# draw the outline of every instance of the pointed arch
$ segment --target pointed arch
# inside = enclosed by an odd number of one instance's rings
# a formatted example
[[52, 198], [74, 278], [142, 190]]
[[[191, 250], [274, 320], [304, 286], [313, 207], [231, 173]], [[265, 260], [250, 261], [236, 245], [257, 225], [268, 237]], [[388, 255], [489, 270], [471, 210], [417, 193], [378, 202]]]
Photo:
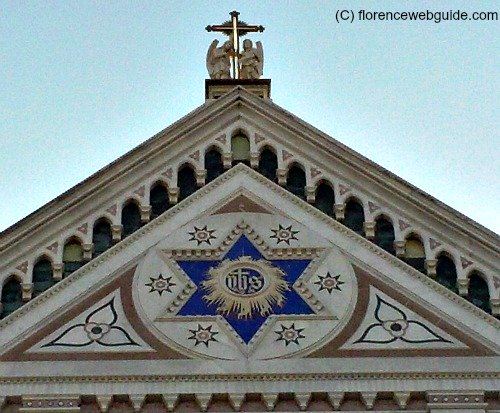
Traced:
[[0, 300], [1, 304], [0, 319], [4, 318], [9, 315], [15, 311], [23, 305], [22, 294], [22, 288], [21, 283], [16, 276], [12, 275], [6, 279], [2, 287], [2, 291]]
[[457, 281], [457, 275], [456, 266], [453, 260], [449, 254], [443, 251], [437, 258], [436, 273], [436, 281], [438, 282], [452, 291], [458, 294]]
[[475, 269], [469, 276], [469, 283], [467, 299], [474, 305], [491, 314], [491, 307], [489, 289], [484, 275]]
[[150, 214], [151, 219], [154, 219], [161, 215], [164, 212], [169, 209], [170, 205], [169, 198], [168, 189], [167, 185], [160, 181], [156, 181], [151, 187], [150, 192], [150, 196], [151, 216]]
[[425, 264], [426, 255], [425, 254], [425, 249], [421, 237], [414, 233], [412, 233], [405, 239], [405, 254], [403, 260], [408, 264], [419, 271], [425, 274], [426, 273]]
[[286, 189], [295, 195], [305, 200], [305, 196], [306, 176], [304, 168], [300, 164], [296, 163], [291, 164], [288, 170], [286, 184]]
[[258, 169], [259, 173], [260, 173], [268, 179], [274, 182], [277, 182], [277, 178], [278, 160], [276, 153], [273, 147], [266, 145], [268, 146], [264, 146], [260, 153], [259, 160]]
[[222, 154], [218, 148], [212, 145], [205, 153], [204, 161], [204, 165], [206, 172], [206, 183], [210, 182], [219, 176], [224, 172], [223, 159]]
[[196, 176], [194, 168], [190, 164], [186, 163], [179, 168], [178, 172], [177, 179], [179, 190], [179, 202], [186, 198], [192, 194], [198, 189], [197, 184]]
[[81, 242], [75, 237], [68, 239], [65, 244], [63, 250], [63, 278], [66, 277], [84, 265], [83, 250]]
[[132, 234], [142, 226], [140, 208], [137, 202], [133, 199], [129, 199], [124, 205], [122, 209], [121, 217], [122, 231], [122, 239], [123, 239]]
[[112, 246], [112, 234], [111, 223], [105, 218], [99, 218], [95, 223], [93, 229], [92, 237], [93, 247], [93, 252], [92, 257], [94, 258], [98, 256], [104, 252]]
[[380, 215], [375, 222], [375, 234], [374, 243], [385, 250], [391, 254], [395, 254], [394, 246], [395, 236], [394, 227], [390, 219], [384, 215]]
[[250, 141], [247, 134], [241, 130], [237, 130], [232, 136], [231, 141], [232, 163], [233, 166], [241, 162], [246, 164], [250, 167]]
[[33, 294], [33, 298], [41, 294], [48, 289], [53, 286], [56, 282], [53, 277], [53, 270], [52, 263], [47, 256], [43, 255], [38, 259], [33, 267], [32, 274]]
[[327, 215], [334, 217], [334, 213], [335, 197], [333, 186], [329, 181], [325, 180], [321, 180], [316, 188], [315, 200], [314, 205], [315, 207]]
[[343, 224], [352, 230], [360, 235], [364, 235], [364, 229], [363, 227], [365, 219], [364, 210], [362, 203], [357, 199], [353, 197], [348, 200], [345, 204]]

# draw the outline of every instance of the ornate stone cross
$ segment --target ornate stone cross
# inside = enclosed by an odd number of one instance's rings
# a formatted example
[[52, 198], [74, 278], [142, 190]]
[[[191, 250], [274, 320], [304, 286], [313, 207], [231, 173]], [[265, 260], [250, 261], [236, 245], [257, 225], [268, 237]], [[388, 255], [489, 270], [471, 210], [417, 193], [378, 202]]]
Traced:
[[[230, 41], [225, 43], [220, 49], [222, 49], [219, 54], [224, 52], [231, 60], [232, 72], [232, 76], [235, 80], [240, 78], [240, 64], [239, 60], [241, 56], [239, 42], [240, 38], [251, 32], [262, 32], [266, 29], [261, 25], [249, 25], [242, 21], [239, 21], [238, 17], [240, 13], [236, 11], [230, 12], [231, 20], [219, 25], [208, 25], [205, 29], [209, 32], [222, 32], [230, 37]], [[209, 66], [209, 57], [213, 60], [218, 58], [217, 53], [211, 54], [215, 49], [217, 43], [212, 43], [212, 45], [207, 56], [207, 66]], [[217, 73], [212, 76], [211, 68], [208, 68], [212, 78], [226, 78], [227, 73]]]

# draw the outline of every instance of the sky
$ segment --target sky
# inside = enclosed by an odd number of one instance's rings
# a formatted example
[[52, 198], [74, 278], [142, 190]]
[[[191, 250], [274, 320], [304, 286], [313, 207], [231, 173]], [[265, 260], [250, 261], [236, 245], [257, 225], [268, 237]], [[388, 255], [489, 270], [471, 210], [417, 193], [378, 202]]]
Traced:
[[[497, 1], [393, 1], [307, 1], [303, 0], [209, 1], [52, 0], [37, 1], [1, 0], [0, 11], [0, 232], [149, 138], [204, 102], [205, 56], [212, 39], [224, 37], [204, 30], [208, 24], [219, 24], [229, 19], [229, 11], [238, 10], [242, 21], [265, 26], [266, 31], [249, 37], [262, 42], [265, 56], [264, 77], [272, 80], [272, 101], [414, 185], [495, 232], [500, 233], [499, 43], [499, 21], [359, 21], [359, 10], [375, 12], [430, 11], [500, 12]], [[336, 22], [337, 11], [345, 10], [357, 17], [351, 22]]]

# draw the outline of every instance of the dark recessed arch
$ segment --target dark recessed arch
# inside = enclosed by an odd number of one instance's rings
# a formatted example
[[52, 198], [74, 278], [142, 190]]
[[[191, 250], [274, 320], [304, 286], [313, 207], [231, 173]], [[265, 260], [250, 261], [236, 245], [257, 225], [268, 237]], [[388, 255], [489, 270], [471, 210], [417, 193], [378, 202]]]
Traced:
[[95, 223], [93, 229], [92, 239], [93, 243], [93, 258], [97, 257], [108, 249], [112, 246], [112, 234], [111, 223], [105, 218], [99, 218]]
[[32, 275], [33, 291], [33, 297], [38, 296], [51, 287], [56, 283], [53, 276], [53, 269], [51, 260], [46, 256], [40, 256], [33, 267]]
[[124, 205], [122, 209], [121, 219], [122, 229], [122, 239], [130, 235], [139, 229], [142, 225], [141, 218], [140, 208], [138, 204], [135, 199], [129, 199]]
[[278, 160], [275, 149], [267, 145], [261, 149], [259, 158], [258, 171], [264, 176], [268, 179], [274, 182], [277, 182], [277, 178]]
[[388, 217], [384, 215], [380, 215], [375, 221], [375, 234], [374, 243], [376, 244], [388, 252], [394, 255], [395, 253], [394, 247], [395, 235], [393, 223], [391, 221]]
[[66, 277], [84, 265], [83, 252], [82, 244], [80, 240], [76, 237], [72, 237], [66, 241], [63, 250], [63, 277]]
[[2, 305], [0, 315], [0, 319], [4, 318], [9, 315], [15, 311], [23, 305], [22, 294], [22, 288], [21, 283], [16, 276], [12, 275], [6, 279], [2, 287], [2, 291], [0, 300]]
[[457, 282], [457, 275], [456, 266], [450, 254], [446, 252], [442, 252], [437, 258], [436, 273], [436, 279], [439, 283], [456, 293], [458, 293]]
[[177, 178], [179, 190], [179, 201], [183, 200], [192, 194], [198, 189], [195, 170], [191, 164], [185, 163], [179, 168]]
[[319, 182], [316, 188], [315, 199], [314, 206], [321, 211], [329, 216], [334, 217], [335, 194], [334, 191], [333, 186], [328, 180], [323, 180]]
[[213, 146], [206, 151], [204, 159], [204, 165], [206, 172], [206, 183], [210, 182], [219, 176], [224, 172], [223, 159], [222, 153], [217, 147]]
[[305, 200], [305, 196], [306, 176], [304, 168], [300, 164], [295, 162], [296, 163], [291, 164], [288, 170], [286, 184], [286, 189], [295, 195]]
[[467, 299], [474, 305], [491, 314], [491, 307], [489, 290], [487, 282], [484, 275], [475, 269], [469, 276], [469, 283]]
[[345, 204], [344, 217], [343, 224], [360, 235], [364, 235], [364, 230], [363, 226], [365, 219], [364, 213], [364, 209], [361, 201], [356, 198], [352, 197]]
[[164, 212], [169, 209], [170, 205], [167, 185], [161, 181], [157, 181], [151, 186], [150, 193], [150, 199], [151, 213], [150, 218], [154, 219], [161, 215]]

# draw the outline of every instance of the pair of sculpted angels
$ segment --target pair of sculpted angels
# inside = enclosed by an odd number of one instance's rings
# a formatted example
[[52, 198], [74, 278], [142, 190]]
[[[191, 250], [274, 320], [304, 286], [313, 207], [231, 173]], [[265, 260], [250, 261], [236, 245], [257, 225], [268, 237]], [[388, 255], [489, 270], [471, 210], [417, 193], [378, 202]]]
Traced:
[[[231, 59], [235, 54], [232, 40], [225, 41], [222, 46], [218, 47], [218, 40], [214, 40], [208, 49], [206, 62], [208, 71], [211, 79], [231, 79]], [[263, 50], [261, 42], [256, 42], [256, 48], [254, 48], [251, 40], [245, 39], [243, 42], [243, 50], [238, 57], [239, 79], [257, 79], [262, 76], [263, 66]]]

